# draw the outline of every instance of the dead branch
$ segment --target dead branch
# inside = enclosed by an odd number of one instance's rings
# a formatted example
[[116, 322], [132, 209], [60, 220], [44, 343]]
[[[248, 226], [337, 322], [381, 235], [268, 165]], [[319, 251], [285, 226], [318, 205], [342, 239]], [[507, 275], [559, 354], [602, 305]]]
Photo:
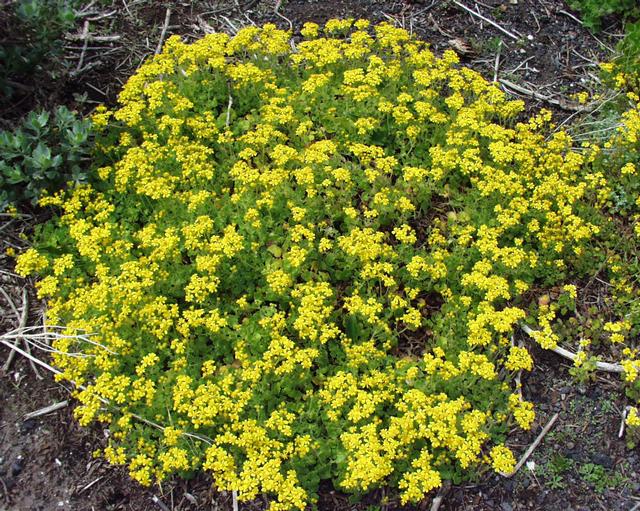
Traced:
[[238, 511], [238, 503], [237, 492], [236, 490], [232, 490], [232, 507], [233, 511]]
[[164, 23], [158, 44], [155, 51], [156, 56], [161, 52], [164, 41], [169, 24], [171, 15], [171, 9], [167, 7], [166, 11]]
[[[19, 329], [25, 328], [27, 322], [29, 305], [28, 300], [28, 293], [25, 287], [23, 290], [23, 310], [21, 315], [18, 315], [15, 305], [7, 293], [0, 287], [0, 290], [10, 304], [19, 321]], [[10, 368], [15, 355], [15, 351], [11, 350], [2, 368], [2, 372], [6, 374]], [[41, 379], [41, 377], [32, 362], [30, 362], [38, 379]]]
[[501, 473], [501, 475], [507, 478], [511, 477], [517, 473], [540, 443], [544, 437], [548, 432], [557, 420], [560, 414], [556, 413], [549, 421], [542, 431], [530, 446], [518, 462], [511, 473]]
[[[62, 374], [62, 372], [43, 361], [38, 359], [32, 355], [0, 337], [0, 343], [5, 345], [26, 358], [46, 369], [54, 374]], [[183, 436], [196, 439], [209, 445], [213, 444], [213, 440], [201, 434], [182, 432]], [[156, 423], [136, 414], [131, 414], [132, 417], [141, 422], [156, 428], [164, 432], [164, 427]], [[77, 384], [73, 381], [69, 380], [70, 383], [81, 390], [87, 390], [86, 386]], [[99, 397], [100, 401], [104, 404], [110, 406], [115, 406], [109, 400]]]
[[14, 351], [23, 356], [29, 360], [55, 374], [61, 374], [61, 371], [56, 369], [45, 362], [38, 359], [29, 353], [23, 350], [17, 346], [1, 338], [0, 337], [0, 342]]
[[499, 82], [505, 87], [538, 100], [543, 101], [563, 109], [578, 112], [585, 112], [590, 110], [589, 106], [584, 106], [574, 102], [569, 101], [565, 99], [555, 99], [549, 96], [544, 95], [538, 92], [528, 89], [506, 79], [499, 79]]
[[486, 17], [479, 13], [471, 9], [460, 2], [456, 0], [452, 0], [454, 4], [468, 12], [472, 15], [477, 17], [489, 24], [503, 33], [517, 41], [521, 38], [507, 30], [495, 22]]
[[84, 41], [81, 52], [80, 57], [76, 69], [76, 74], [78, 74], [82, 68], [89, 41], [88, 39], [89, 31], [89, 20], [85, 20], [82, 34]]
[[621, 414], [621, 422], [618, 434], [618, 438], [622, 438], [623, 437], [625, 428], [626, 420], [628, 414], [631, 409], [631, 406], [627, 405], [623, 410]]
[[87, 34], [86, 37], [81, 33], [79, 34], [66, 34], [65, 37], [67, 40], [78, 41], [84, 41], [85, 39], [89, 41], [102, 42], [112, 42], [121, 39], [121, 35], [111, 35], [101, 36], [97, 35]]
[[65, 400], [42, 408], [29, 413], [25, 414], [23, 419], [26, 420], [32, 419], [37, 417], [51, 413], [68, 406], [69, 402]]
[[[624, 373], [625, 371], [623, 367], [619, 364], [596, 361], [596, 369], [607, 372], [620, 373]], [[574, 361], [578, 355], [564, 348], [558, 346], [556, 347], [551, 349], [551, 350], [565, 358]], [[524, 332], [531, 336], [535, 331], [526, 325], [522, 324], [521, 327]]]

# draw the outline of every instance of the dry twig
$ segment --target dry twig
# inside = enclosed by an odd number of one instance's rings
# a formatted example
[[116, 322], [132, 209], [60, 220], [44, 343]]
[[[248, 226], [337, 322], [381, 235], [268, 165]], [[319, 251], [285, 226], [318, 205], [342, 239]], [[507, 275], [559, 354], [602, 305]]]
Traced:
[[618, 435], [618, 439], [623, 437], [625, 428], [626, 420], [628, 414], [631, 409], [631, 406], [627, 405], [623, 410], [621, 416], [622, 414], [621, 422]]
[[231, 30], [233, 35], [237, 34], [239, 30], [236, 26], [228, 17], [221, 15], [220, 17], [224, 20], [230, 28]]
[[82, 68], [89, 41], [88, 37], [89, 31], [89, 20], [85, 20], [82, 33], [82, 37], [84, 40], [79, 60], [76, 69], [76, 74], [78, 74]]
[[494, 66], [494, 73], [493, 82], [497, 82], [498, 80], [498, 75], [500, 60], [502, 45], [502, 40], [500, 40], [498, 44]]
[[80, 494], [84, 492], [93, 486], [98, 482], [104, 478], [104, 476], [100, 476], [98, 477], [78, 491], [78, 494]]
[[506, 79], [500, 79], [499, 82], [505, 87], [538, 100], [547, 102], [563, 109], [578, 112], [585, 112], [589, 110], [589, 106], [584, 106], [567, 100], [563, 98], [559, 99], [555, 99], [535, 91], [528, 89]]
[[[19, 322], [18, 328], [21, 329], [25, 328], [28, 316], [28, 293], [25, 287], [23, 290], [23, 310], [21, 315], [19, 315], [15, 305], [8, 294], [0, 286], [0, 290], [9, 303], [17, 317]], [[5, 373], [9, 370], [15, 355], [15, 351], [12, 350], [9, 354], [2, 368], [3, 373]], [[32, 361], [31, 365], [38, 379], [41, 379], [41, 377], [35, 368]]]
[[113, 11], [98, 14], [89, 18], [86, 18], [90, 21], [98, 21], [112, 16], [118, 12], [118, 10], [111, 10]]
[[[55, 374], [62, 374], [62, 372], [43, 361], [35, 357], [29, 353], [21, 349], [17, 346], [0, 337], [0, 343], [5, 345], [15, 351], [19, 354], [30, 360], [51, 372]], [[212, 440], [206, 436], [193, 433], [183, 432], [182, 435], [189, 438], [193, 438], [203, 442], [209, 445], [212, 445]], [[136, 414], [131, 414], [132, 417], [141, 422], [156, 428], [164, 432], [164, 427], [156, 423]], [[74, 381], [69, 380], [72, 385], [82, 390], [87, 390], [86, 386], [76, 384]], [[108, 400], [104, 398], [99, 398], [104, 405], [115, 406]]]
[[517, 41], [521, 38], [507, 30], [501, 26], [497, 23], [487, 18], [481, 14], [471, 9], [460, 2], [456, 0], [453, 0], [453, 3], [464, 10], [486, 22], [506, 35], [512, 38]]
[[[596, 369], [607, 372], [620, 373], [624, 373], [625, 371], [622, 365], [618, 364], [598, 361], [596, 363]], [[550, 350], [572, 361], [576, 360], [577, 354], [574, 353], [564, 348], [558, 346]], [[534, 330], [522, 323], [521, 327], [523, 331], [529, 335], [533, 335]]]
[[23, 356], [29, 360], [37, 364], [55, 374], [61, 374], [61, 371], [56, 369], [45, 362], [38, 359], [29, 353], [23, 350], [16, 345], [9, 342], [2, 338], [0, 338], [0, 342], [14, 351]]
[[68, 406], [69, 402], [66, 400], [64, 400], [31, 412], [24, 415], [23, 420], [27, 420], [31, 419], [54, 412]]
[[79, 41], [86, 41], [101, 42], [111, 42], [118, 41], [122, 37], [119, 35], [109, 35], [103, 36], [88, 34], [86, 36], [85, 37], [83, 33], [79, 34], [69, 34], [65, 35], [66, 40]]
[[18, 311], [13, 301], [6, 291], [1, 287], [0, 288], [0, 292], [8, 303], [16, 317], [16, 318], [20, 323], [21, 319], [21, 316]]
[[230, 120], [231, 110], [233, 103], [233, 99], [231, 93], [229, 93], [229, 97], [228, 106], [226, 114], [226, 120], [225, 124], [227, 128], [230, 124]]
[[281, 18], [288, 22], [291, 31], [293, 31], [293, 24], [291, 20], [279, 12], [282, 0], [276, 0], [274, 9], [274, 13]]
[[155, 51], [156, 56], [161, 52], [164, 41], [169, 24], [171, 15], [171, 9], [167, 7], [166, 11], [164, 23], [158, 44]]
[[432, 13], [429, 13], [428, 18], [431, 23], [438, 32], [446, 37], [450, 38], [454, 38], [453, 34], [449, 33], [442, 29], [433, 16]]
[[550, 420], [538, 436], [520, 459], [516, 465], [511, 473], [500, 473], [505, 477], [509, 478], [517, 473], [540, 443], [544, 437], [548, 432], [557, 420], [560, 414], [556, 413]]
[[238, 503], [237, 492], [236, 490], [232, 490], [232, 505], [233, 511], [238, 511]]
[[156, 495], [152, 495], [151, 500], [163, 511], [170, 511], [169, 509]]

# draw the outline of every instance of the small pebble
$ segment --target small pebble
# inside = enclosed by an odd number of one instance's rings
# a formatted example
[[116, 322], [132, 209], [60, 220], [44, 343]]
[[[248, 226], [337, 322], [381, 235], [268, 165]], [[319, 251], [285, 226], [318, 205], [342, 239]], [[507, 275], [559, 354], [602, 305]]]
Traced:
[[37, 423], [38, 422], [34, 419], [28, 419], [24, 421], [23, 421], [21, 425], [20, 426], [20, 433], [24, 435], [29, 433], [36, 427]]
[[609, 456], [602, 453], [598, 453], [592, 456], [592, 462], [596, 464], [601, 465], [607, 469], [612, 469], [614, 465], [613, 459]]
[[565, 455], [566, 457], [578, 462], [582, 461], [583, 457], [582, 453], [577, 450], [572, 449], [567, 451], [566, 451]]
[[15, 461], [11, 464], [10, 471], [11, 476], [14, 477], [18, 476], [22, 471], [24, 467], [24, 460], [22, 456], [18, 456]]

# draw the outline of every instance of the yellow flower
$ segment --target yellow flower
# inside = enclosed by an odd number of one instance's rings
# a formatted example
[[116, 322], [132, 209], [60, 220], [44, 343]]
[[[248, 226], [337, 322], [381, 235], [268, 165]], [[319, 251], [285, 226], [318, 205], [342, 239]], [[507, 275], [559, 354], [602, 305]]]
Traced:
[[640, 428], [640, 416], [638, 413], [638, 409], [635, 407], [630, 407], [629, 411], [627, 415], [626, 421], [625, 421], [627, 426], [635, 428]]
[[490, 452], [491, 463], [494, 470], [499, 473], [506, 474], [510, 474], [515, 467], [516, 461], [512, 452], [510, 449], [502, 445], [499, 445], [492, 448]]
[[529, 354], [526, 348], [514, 346], [513, 345], [510, 349], [509, 355], [505, 363], [505, 367], [510, 370], [515, 371], [524, 370], [531, 371], [533, 368], [533, 360]]
[[48, 260], [44, 255], [39, 254], [37, 250], [33, 248], [29, 248], [19, 256], [18, 256], [15, 268], [16, 273], [22, 276], [28, 276], [34, 273], [40, 272], [48, 267]]

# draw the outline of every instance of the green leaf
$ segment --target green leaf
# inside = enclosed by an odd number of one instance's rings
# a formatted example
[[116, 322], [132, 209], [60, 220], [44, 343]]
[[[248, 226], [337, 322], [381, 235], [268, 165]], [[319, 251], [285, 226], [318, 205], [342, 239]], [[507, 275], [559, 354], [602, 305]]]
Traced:
[[10, 184], [16, 184], [21, 183], [26, 181], [25, 176], [19, 167], [12, 166], [5, 170], [6, 181]]
[[32, 161], [36, 167], [43, 169], [49, 168], [52, 164], [51, 155], [51, 149], [40, 141], [34, 150], [33, 150], [31, 158]]
[[278, 246], [274, 244], [271, 244], [267, 249], [267, 251], [271, 253], [275, 258], [280, 258], [282, 255], [282, 249]]

